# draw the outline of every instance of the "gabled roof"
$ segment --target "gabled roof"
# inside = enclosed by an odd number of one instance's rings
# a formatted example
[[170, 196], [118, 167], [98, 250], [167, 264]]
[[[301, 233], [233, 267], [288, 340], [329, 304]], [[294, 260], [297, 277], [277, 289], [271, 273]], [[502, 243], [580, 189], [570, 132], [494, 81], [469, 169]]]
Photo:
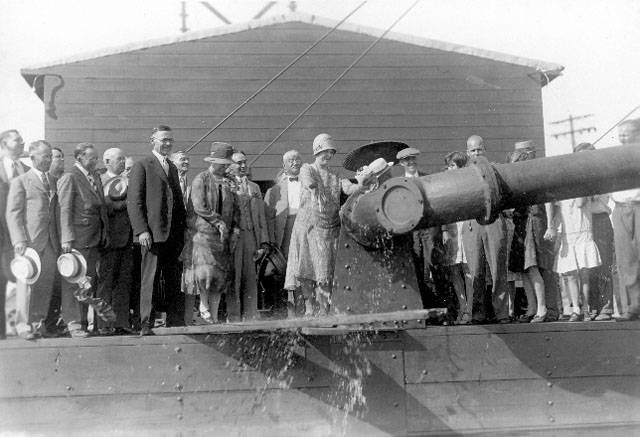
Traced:
[[[287, 23], [298, 22], [330, 28], [336, 26], [340, 21], [302, 13], [290, 13], [242, 23], [229, 25], [206, 30], [189, 32], [174, 36], [132, 43], [120, 46], [80, 54], [23, 68], [21, 73], [30, 86], [34, 87], [34, 82], [38, 74], [35, 70], [129, 52], [182, 42], [193, 41], [218, 36], [236, 33], [258, 28]], [[386, 35], [385, 39], [433, 49], [468, 55], [525, 67], [531, 68], [540, 84], [544, 86], [560, 75], [564, 67], [558, 64], [527, 58], [456, 44], [400, 33], [391, 32]], [[383, 33], [382, 29], [345, 22], [339, 26], [338, 30], [346, 31], [378, 38]]]

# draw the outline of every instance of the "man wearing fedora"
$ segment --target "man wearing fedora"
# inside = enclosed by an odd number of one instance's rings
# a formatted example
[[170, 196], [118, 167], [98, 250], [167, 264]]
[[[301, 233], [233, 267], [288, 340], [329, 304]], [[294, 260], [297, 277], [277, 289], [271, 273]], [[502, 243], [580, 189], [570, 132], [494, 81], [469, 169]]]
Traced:
[[[30, 168], [19, 160], [24, 150], [24, 142], [19, 132], [15, 129], [11, 129], [0, 133], [0, 217], [4, 218], [5, 216], [7, 197], [11, 180], [28, 171]], [[7, 282], [14, 279], [10, 271], [9, 264], [14, 255], [14, 251], [12, 247], [6, 220], [0, 220], [0, 339], [5, 338], [6, 332], [5, 309], [5, 303]], [[25, 290], [22, 284], [18, 284], [17, 293], [24, 294]], [[19, 307], [17, 317], [26, 319], [26, 315], [21, 312]]]
[[30, 143], [29, 152], [33, 166], [29, 171], [13, 179], [11, 183], [7, 205], [6, 218], [16, 257], [28, 257], [27, 248], [33, 249], [36, 253], [31, 257], [38, 258], [42, 268], [38, 276], [23, 279], [30, 282], [28, 304], [28, 317], [26, 327], [21, 323], [16, 327], [20, 336], [30, 339], [54, 334], [47, 332], [46, 325], [51, 326], [51, 321], [45, 323], [48, 314], [52, 314], [49, 310], [51, 300], [54, 290], [60, 290], [61, 280], [56, 268], [56, 259], [61, 250], [58, 232], [59, 216], [56, 183], [56, 178], [48, 174], [52, 159], [51, 146], [45, 141], [41, 140]]
[[184, 326], [184, 298], [180, 291], [181, 268], [178, 261], [184, 244], [184, 232], [186, 211], [180, 187], [177, 168], [168, 158], [174, 143], [173, 132], [169, 126], [161, 125], [155, 128], [150, 138], [151, 154], [135, 162], [129, 177], [129, 190], [127, 198], [127, 207], [135, 242], [139, 243], [141, 254], [141, 276], [140, 299], [141, 335], [153, 335], [154, 310], [159, 307], [159, 301], [154, 302], [154, 289], [158, 284], [158, 299], [163, 301], [167, 316], [167, 326]]
[[[60, 205], [61, 240], [62, 251], [66, 253], [77, 250], [81, 256], [85, 258], [87, 263], [87, 274], [91, 279], [91, 294], [95, 295], [99, 282], [97, 269], [100, 259], [102, 249], [106, 246], [107, 240], [106, 228], [108, 220], [102, 185], [100, 177], [95, 170], [98, 160], [98, 156], [94, 145], [90, 143], [79, 143], [74, 150], [75, 163], [70, 172], [64, 174], [59, 180], [57, 186]], [[62, 304], [62, 316], [72, 337], [85, 337], [89, 335], [87, 331], [88, 320], [87, 319], [88, 305], [80, 301], [73, 295], [74, 286], [66, 281], [63, 283]]]
[[123, 334], [129, 334], [129, 302], [133, 281], [133, 273], [134, 263], [132, 231], [126, 207], [126, 202], [128, 179], [123, 173], [125, 165], [125, 156], [122, 150], [118, 148], [110, 148], [103, 153], [103, 161], [107, 171], [101, 175], [101, 179], [108, 217], [107, 227], [108, 245], [102, 255], [100, 267], [100, 280], [96, 295], [111, 305], [116, 316], [116, 322], [110, 323], [97, 319], [100, 335]]
[[233, 164], [229, 167], [230, 173], [235, 180], [235, 190], [240, 212], [240, 220], [239, 225], [240, 231], [238, 243], [234, 254], [235, 262], [234, 267], [235, 271], [234, 292], [228, 295], [228, 313], [230, 319], [237, 320], [241, 314], [244, 319], [256, 319], [258, 315], [258, 286], [254, 259], [260, 258], [264, 252], [260, 245], [269, 242], [269, 236], [265, 213], [265, 206], [259, 186], [248, 178], [247, 156], [242, 152], [235, 152], [232, 156]]

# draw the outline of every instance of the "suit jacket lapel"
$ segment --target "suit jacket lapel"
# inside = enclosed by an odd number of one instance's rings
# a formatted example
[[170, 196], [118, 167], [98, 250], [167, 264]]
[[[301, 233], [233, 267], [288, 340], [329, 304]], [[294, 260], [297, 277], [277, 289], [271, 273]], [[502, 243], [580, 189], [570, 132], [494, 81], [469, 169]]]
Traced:
[[155, 155], [153, 155], [149, 158], [151, 159], [151, 164], [156, 172], [165, 182], [169, 183], [169, 181], [168, 177], [159, 161]]
[[[100, 198], [98, 194], [94, 189], [84, 173], [81, 170], [74, 166], [73, 171], [75, 171], [77, 175], [78, 175], [81, 182], [85, 187], [86, 190], [99, 200], [100, 200]], [[94, 176], [94, 180], [95, 182], [95, 178]], [[97, 181], [96, 184], [97, 186]]]

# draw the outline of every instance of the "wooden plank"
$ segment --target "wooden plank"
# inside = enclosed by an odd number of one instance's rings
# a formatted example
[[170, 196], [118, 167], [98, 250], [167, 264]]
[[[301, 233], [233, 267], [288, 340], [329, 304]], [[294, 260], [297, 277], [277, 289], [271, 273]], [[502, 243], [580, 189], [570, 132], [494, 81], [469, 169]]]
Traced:
[[318, 366], [311, 360], [304, 360], [305, 350], [303, 337], [295, 335], [276, 334], [268, 336], [196, 336], [197, 342], [184, 341], [184, 336], [179, 336], [178, 341], [171, 341], [165, 336], [161, 343], [133, 337], [119, 344], [115, 342], [108, 343], [99, 338], [87, 340], [72, 347], [66, 344], [74, 339], [61, 339], [56, 342], [42, 341], [37, 348], [0, 348], [0, 399], [12, 399], [45, 396], [74, 396], [158, 393], [178, 395], [183, 392], [216, 391], [221, 392], [283, 387], [294, 388], [327, 386], [332, 378], [332, 369]]
[[443, 335], [424, 337], [407, 334], [405, 355], [407, 363], [407, 383], [433, 383], [447, 381], [474, 381], [535, 379], [616, 375], [623, 376], [640, 376], [640, 369], [636, 362], [634, 349], [640, 342], [640, 330], [572, 331], [552, 331], [532, 332], [513, 330], [498, 333], [477, 331], [462, 333], [456, 330], [445, 330]]
[[[165, 50], [160, 53], [155, 53], [151, 50], [119, 54], [82, 62], [87, 65], [106, 67], [117, 64], [131, 66], [162, 66], [183, 65], [189, 68], [196, 67], [216, 67], [223, 66], [232, 68], [237, 66], [258, 67], [283, 67], [295, 59], [305, 48], [297, 52], [293, 51], [275, 54], [271, 53], [243, 53], [243, 57], [235, 53], [221, 53], [213, 50], [194, 54], [182, 52], [179, 44], [170, 51]], [[471, 57], [463, 58], [433, 53], [426, 49], [415, 53], [397, 53], [390, 50], [380, 52], [376, 50], [372, 51], [360, 60], [357, 65], [365, 67], [437, 67], [492, 68], [497, 68], [488, 62], [477, 61]], [[312, 52], [298, 61], [295, 68], [306, 67], [340, 67], [345, 68], [353, 62], [362, 52], [365, 46], [361, 45], [349, 52], [337, 53], [327, 52], [326, 48], [323, 53]]]
[[[465, 141], [470, 131], [482, 135], [491, 129], [485, 126], [443, 127], [418, 127], [412, 128], [380, 127], [368, 127], [364, 128], [352, 127], [331, 127], [325, 126], [317, 127], [303, 126], [296, 129], [289, 130], [286, 134], [286, 141], [293, 141], [298, 144], [308, 142], [314, 138], [319, 132], [329, 131], [332, 137], [351, 142], [357, 139], [402, 138], [409, 132], [415, 138], [433, 139], [448, 138], [459, 138], [461, 143]], [[59, 129], [48, 131], [47, 140], [54, 142], [66, 142], [83, 141], [107, 143], [117, 142], [126, 143], [138, 141], [142, 143], [148, 138], [149, 128], [139, 129], [122, 130], [114, 129], [100, 130], [96, 129], [80, 131], [72, 129]], [[223, 138], [232, 143], [258, 142], [267, 145], [283, 129], [277, 128], [247, 129], [222, 127], [216, 130], [215, 138]], [[502, 126], [500, 133], [506, 137], [515, 138], [529, 138], [536, 137], [540, 131], [539, 126], [532, 125], [512, 126]], [[176, 134], [179, 132], [182, 138], [197, 138], [203, 133], [203, 129], [185, 129], [178, 126], [175, 130]]]
[[251, 321], [239, 323], [230, 323], [210, 325], [164, 328], [159, 328], [155, 330], [158, 334], [165, 335], [211, 334], [232, 332], [237, 333], [280, 330], [295, 330], [301, 328], [318, 328], [337, 327], [341, 325], [364, 325], [374, 323], [391, 322], [401, 320], [423, 320], [441, 315], [447, 312], [445, 308], [435, 308], [433, 309], [407, 310], [382, 313], [350, 314], [333, 315], [315, 318], [307, 318], [261, 321]]
[[[506, 111], [502, 113], [432, 114], [392, 114], [379, 117], [361, 114], [339, 116], [330, 114], [323, 115], [317, 114], [303, 117], [300, 121], [300, 126], [328, 126], [332, 128], [367, 127], [379, 127], [412, 128], [425, 126], [438, 127], [469, 126], [500, 127], [516, 125], [540, 126], [533, 112], [521, 113], [511, 113]], [[81, 131], [103, 129], [144, 131], [146, 127], [158, 122], [158, 116], [123, 117], [113, 116], [103, 117], [62, 117], [57, 120], [51, 120], [47, 125], [48, 129], [70, 129]], [[221, 126], [225, 128], [265, 129], [275, 126], [285, 126], [294, 118], [294, 114], [288, 115], [272, 115], [256, 116], [234, 115]], [[215, 124], [224, 118], [224, 114], [209, 114], [205, 116], [173, 116], [164, 119], [164, 122], [176, 129], [204, 129]]]
[[[444, 85], [438, 90], [429, 90], [422, 93], [408, 90], [347, 90], [336, 87], [322, 97], [324, 103], [381, 104], [385, 102], [420, 103], [429, 98], [448, 101], [453, 103], [475, 101], [491, 102], [502, 101], [524, 101], [533, 99], [540, 94], [540, 90], [528, 90], [520, 88], [510, 89], [501, 89], [470, 87], [463, 89], [454, 84], [451, 88]], [[56, 103], [84, 103], [125, 105], [157, 103], [168, 104], [183, 104], [187, 103], [204, 104], [215, 101], [217, 105], [232, 102], [241, 103], [251, 95], [253, 90], [227, 91], [229, 90], [205, 91], [194, 87], [189, 91], [110, 91], [76, 90], [68, 89], [56, 95]], [[284, 103], [294, 105], [311, 103], [326, 87], [328, 82], [317, 82], [315, 87], [287, 90], [268, 90], [259, 95], [256, 102], [275, 104]]]
[[[266, 83], [266, 79], [211, 79], [207, 80], [184, 78], [184, 80], [168, 79], [153, 79], [135, 77], [125, 78], [98, 78], [92, 77], [82, 78], [66, 78], [65, 83], [66, 91], [70, 90], [79, 91], [158, 91], [179, 92], [197, 90], [208, 92], [224, 90], [233, 91], [256, 91]], [[371, 78], [365, 81], [352, 79], [345, 77], [333, 88], [342, 90], [367, 91], [383, 90], [396, 91], [437, 91], [443, 89], [483, 89], [483, 84], [466, 76], [457, 78], [449, 75], [443, 75], [443, 77], [430, 81], [408, 79], [401, 81], [387, 79]], [[293, 75], [277, 80], [268, 86], [267, 91], [282, 91], [304, 89], [322, 90], [329, 84]], [[526, 89], [540, 89], [539, 85], [527, 78], [493, 78], [485, 78], [487, 83], [486, 87], [505, 90]]]
[[179, 402], [176, 395], [142, 394], [115, 396], [99, 396], [40, 398], [16, 400], [0, 400], [0, 416], [4, 432], [25, 434], [68, 435], [147, 435], [152, 433], [160, 435], [258, 435], [262, 436], [303, 435], [343, 435], [345, 430], [359, 434], [380, 434], [379, 430], [361, 419], [351, 416], [323, 401], [326, 392], [320, 388], [297, 391], [264, 391], [183, 393]]
[[[61, 75], [66, 78], [103, 77], [108, 78], [145, 77], [152, 77], [166, 79], [180, 79], [186, 76], [192, 79], [224, 78], [243, 79], [268, 79], [276, 75], [286, 64], [267, 66], [236, 65], [232, 66], [180, 66], [165, 64], [150, 66], [129, 65], [125, 70], [119, 60], [114, 59], [112, 65], [91, 65], [91, 61], [45, 68], [43, 72]], [[417, 79], [430, 80], [446, 77], [466, 77], [471, 74], [481, 78], [492, 78], [496, 80], [514, 78], [526, 79], [528, 75], [518, 69], [506, 69], [500, 65], [489, 64], [475, 67], [470, 71], [468, 66], [439, 66], [435, 65], [421, 66], [363, 66], [357, 65], [348, 72], [348, 78], [363, 80], [370, 78], [385, 79]], [[342, 73], [349, 64], [337, 66], [297, 66], [287, 74], [294, 74], [299, 77], [332, 80]]]
[[428, 433], [436, 435], [454, 430], [461, 433], [487, 433], [512, 430], [538, 429], [550, 431], [559, 426], [600, 426], [608, 423], [640, 426], [640, 385], [637, 377], [583, 377], [558, 380], [550, 387], [542, 380], [469, 381], [452, 383], [422, 384], [407, 384], [407, 411], [408, 431], [414, 433]]
[[[146, 116], [154, 116], [160, 119], [166, 117], [191, 115], [195, 117], [209, 117], [217, 115], [221, 117], [227, 115], [242, 102], [218, 104], [214, 101], [207, 104], [173, 104], [169, 106], [154, 104], [130, 104], [126, 105], [81, 103], [61, 106], [55, 110], [58, 117], [93, 116], [118, 116], [123, 117]], [[384, 105], [371, 105], [366, 108], [366, 113], [371, 116], [388, 115], [400, 115], [404, 113], [432, 115], [443, 113], [503, 113], [507, 112], [536, 114], [540, 111], [539, 98], [535, 100], [501, 101], [480, 101], [476, 100], [458, 101], [453, 102], [430, 99], [417, 103], [388, 102]], [[254, 115], [290, 115], [292, 120], [304, 107], [288, 105], [271, 105], [265, 102], [253, 101], [242, 109], [241, 115], [245, 116]], [[338, 105], [327, 103], [321, 100], [312, 107], [307, 115], [314, 116], [323, 114], [344, 115], [361, 114], [365, 112], [361, 104], [345, 103]]]

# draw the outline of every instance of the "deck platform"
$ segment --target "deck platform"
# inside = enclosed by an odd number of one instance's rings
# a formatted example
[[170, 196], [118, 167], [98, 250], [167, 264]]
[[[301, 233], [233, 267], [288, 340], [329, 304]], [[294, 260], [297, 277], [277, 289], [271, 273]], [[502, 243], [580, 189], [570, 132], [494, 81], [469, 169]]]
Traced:
[[334, 436], [500, 434], [601, 435], [619, 431], [623, 435], [640, 434], [640, 323], [595, 322], [461, 326], [428, 326], [422, 329], [366, 329], [367, 325], [293, 326], [277, 329], [257, 323], [253, 328], [207, 327], [157, 329], [157, 336], [139, 337], [134, 336], [48, 339], [31, 342], [15, 339], [0, 342], [0, 434], [73, 435], [127, 435]]

